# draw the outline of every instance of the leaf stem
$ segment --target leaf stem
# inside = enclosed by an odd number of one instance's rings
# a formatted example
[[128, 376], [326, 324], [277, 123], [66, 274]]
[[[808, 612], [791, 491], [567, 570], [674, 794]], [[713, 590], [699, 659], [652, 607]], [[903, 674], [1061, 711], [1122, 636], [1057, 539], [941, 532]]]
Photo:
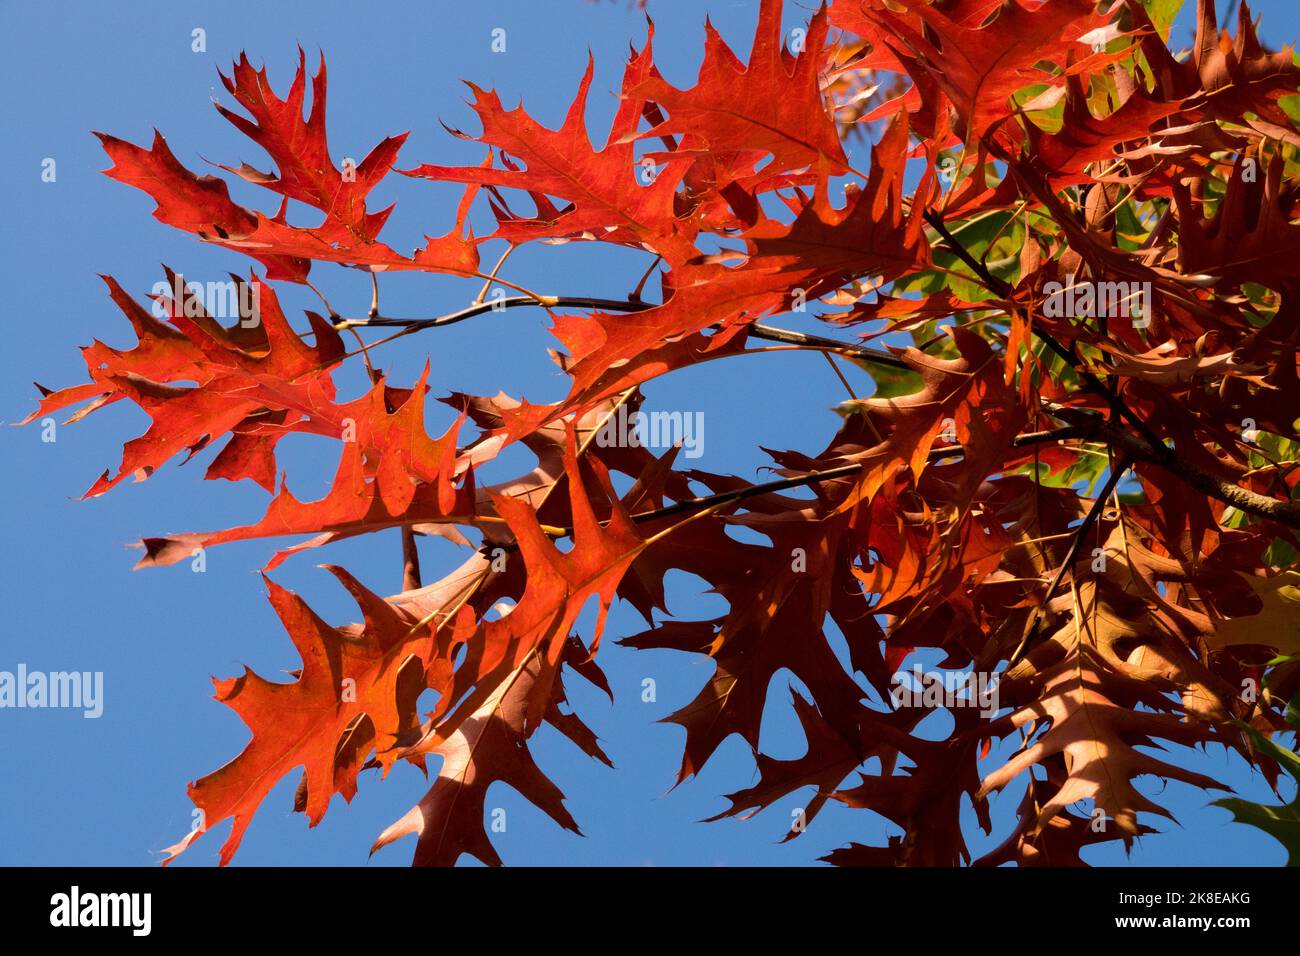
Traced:
[[409, 525], [401, 525], [401, 534], [403, 565], [403, 576], [402, 591], [410, 591], [422, 587], [421, 580], [420, 561], [413, 528]]

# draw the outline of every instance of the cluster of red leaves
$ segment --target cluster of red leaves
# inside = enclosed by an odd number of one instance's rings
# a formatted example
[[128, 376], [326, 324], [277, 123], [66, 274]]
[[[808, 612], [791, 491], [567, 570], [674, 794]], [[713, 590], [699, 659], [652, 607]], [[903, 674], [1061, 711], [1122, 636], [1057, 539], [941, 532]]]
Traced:
[[[695, 699], [670, 717], [687, 731], [680, 778], [695, 774], [733, 733], [755, 750], [760, 780], [732, 797], [727, 815], [755, 811], [810, 785], [809, 819], [829, 800], [882, 813], [902, 831], [885, 846], [854, 845], [831, 855], [832, 863], [951, 865], [971, 861], [960, 820], [968, 801], [987, 831], [991, 793], [1029, 779], [1012, 833], [980, 863], [1077, 864], [1084, 846], [1148, 832], [1137, 813], [1166, 813], [1133, 785], [1145, 773], [1215, 788], [1216, 782], [1139, 750], [1157, 741], [1228, 747], [1277, 777], [1242, 725], [1272, 733], [1300, 682], [1296, 635], [1297, 323], [1300, 265], [1293, 255], [1300, 134], [1286, 103], [1300, 85], [1291, 55], [1264, 50], [1243, 2], [1235, 34], [1219, 30], [1212, 3], [1201, 3], [1195, 49], [1179, 60], [1137, 0], [840, 0], [814, 14], [794, 52], [783, 41], [780, 0], [763, 0], [747, 63], [709, 26], [698, 83], [678, 90], [655, 69], [653, 32], [628, 62], [605, 146], [592, 150], [585, 120], [591, 66], [560, 129], [551, 130], [475, 86], [473, 103], [490, 156], [481, 166], [420, 165], [400, 175], [466, 186], [455, 226], [407, 256], [378, 240], [391, 209], [370, 211], [367, 196], [393, 169], [405, 136], [385, 138], [355, 169], [336, 166], [325, 141], [326, 68], [313, 77], [308, 116], [305, 62], [283, 101], [244, 57], [222, 82], [245, 114], [217, 110], [265, 151], [276, 168], [219, 167], [280, 196], [274, 217], [235, 204], [223, 180], [185, 169], [159, 135], [149, 150], [103, 135], [113, 178], [149, 193], [160, 221], [257, 259], [266, 277], [237, 280], [259, 305], [254, 320], [224, 327], [185, 292], [145, 308], [105, 279], [139, 339], [135, 348], [87, 347], [88, 384], [45, 394], [34, 417], [89, 401], [73, 418], [125, 397], [152, 419], [87, 495], [223, 441], [206, 477], [254, 480], [274, 495], [264, 517], [246, 527], [144, 540], [143, 565], [168, 565], [222, 541], [313, 534], [275, 557], [388, 527], [463, 539], [455, 526], [480, 531], [485, 545], [439, 581], [383, 599], [331, 566], [360, 608], [362, 623], [335, 628], [269, 579], [270, 600], [303, 661], [290, 684], [247, 673], [216, 687], [253, 733], [239, 757], [189, 788], [204, 820], [172, 853], [229, 817], [235, 821], [220, 858], [229, 861], [263, 798], [287, 772], [304, 768], [296, 805], [315, 825], [336, 793], [352, 798], [360, 769], [442, 758], [429, 794], [375, 844], [417, 833], [416, 863], [451, 864], [464, 852], [499, 863], [481, 820], [487, 786], [503, 780], [574, 831], [560, 791], [534, 765], [526, 741], [546, 721], [602, 761], [596, 737], [565, 704], [568, 671], [609, 690], [595, 659], [608, 606], [621, 597], [644, 616], [649, 629], [620, 643], [709, 655], [717, 669]], [[305, 282], [313, 262], [480, 277], [478, 246], [487, 240], [605, 242], [647, 252], [662, 264], [660, 303], [571, 311], [547, 295], [571, 391], [552, 406], [453, 394], [461, 419], [439, 439], [424, 430], [428, 373], [407, 389], [374, 374], [368, 394], [339, 403], [332, 375], [348, 356], [339, 328], [365, 325], [308, 313], [309, 333], [292, 329], [266, 280]], [[773, 453], [783, 489], [673, 467], [673, 456], [593, 442], [597, 428], [646, 381], [688, 365], [749, 352], [757, 321], [817, 299], [845, 309], [821, 316], [830, 329], [913, 334], [890, 361], [847, 341], [840, 354], [879, 374], [875, 396], [850, 402], [823, 451]], [[893, 701], [891, 676], [926, 648], [941, 651], [948, 669], [999, 670], [1002, 717], [952, 705], [947, 737], [913, 733], [927, 710]], [[340, 440], [339, 469], [325, 498], [304, 503], [276, 484], [276, 442], [297, 431]], [[1051, 283], [1149, 283], [1143, 321], [1060, 315], [1046, 307]], [[770, 682], [784, 669], [807, 689], [793, 700], [809, 746], [804, 758], [782, 761], [757, 753]], [[675, 569], [701, 577], [730, 607], [718, 620], [675, 621], [664, 610], [664, 577]], [[516, 441], [536, 454], [538, 467], [513, 482], [479, 489], [474, 472]], [[497, 218], [496, 232], [475, 238], [466, 217], [481, 193]], [[586, 643], [571, 633], [582, 606], [595, 595], [601, 617]], [[866, 174], [852, 167], [847, 144], [864, 132], [876, 140]], [[290, 198], [317, 210], [318, 226], [289, 224]], [[992, 741], [1020, 738], [1009, 759], [991, 758]], [[832, 627], [848, 646], [848, 670], [827, 641]], [[770, 545], [740, 543], [728, 527], [757, 531]], [[1069, 809], [1090, 799], [1106, 825]], [[1130, 469], [1135, 489], [1120, 497], [1113, 481]], [[415, 701], [431, 688], [438, 704], [422, 716]]]

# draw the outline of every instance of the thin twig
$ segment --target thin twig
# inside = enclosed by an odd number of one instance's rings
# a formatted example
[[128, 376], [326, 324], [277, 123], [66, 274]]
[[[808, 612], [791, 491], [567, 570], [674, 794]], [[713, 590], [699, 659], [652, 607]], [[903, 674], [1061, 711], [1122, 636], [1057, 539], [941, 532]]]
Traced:
[[[742, 488], [707, 496], [683, 499], [658, 509], [629, 515], [632, 521], [641, 523], [729, 503], [761, 495], [819, 483], [856, 474], [863, 468], [862, 464], [850, 464], [794, 477], [749, 485]], [[1082, 430], [1072, 425], [1052, 430], [1025, 434], [1016, 437], [1012, 442], [1015, 447], [1075, 438]], [[932, 461], [962, 455], [965, 449], [960, 445], [946, 445], [932, 448], [927, 457]], [[557, 537], [570, 537], [573, 531], [570, 527], [546, 528], [547, 533]]]

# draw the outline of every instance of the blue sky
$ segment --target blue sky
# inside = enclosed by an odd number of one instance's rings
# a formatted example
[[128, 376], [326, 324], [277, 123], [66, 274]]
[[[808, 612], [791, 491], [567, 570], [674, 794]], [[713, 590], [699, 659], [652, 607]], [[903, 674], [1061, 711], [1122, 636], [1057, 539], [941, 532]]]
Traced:
[[[0, 106], [0, 172], [6, 185], [6, 346], [0, 354], [0, 421], [17, 421], [33, 407], [33, 378], [52, 388], [85, 380], [77, 347], [97, 338], [126, 347], [133, 337], [96, 274], [109, 273], [139, 296], [161, 278], [160, 262], [199, 280], [248, 269], [249, 260], [156, 223], [149, 198], [99, 174], [108, 164], [91, 129], [146, 144], [156, 124], [183, 163], [266, 164], [262, 154], [211, 109], [218, 76], [242, 50], [268, 65], [276, 91], [284, 93], [302, 45], [311, 63], [324, 50], [330, 75], [329, 131], [335, 158], [360, 157], [383, 136], [411, 129], [400, 163], [478, 163], [482, 147], [453, 140], [438, 123], [477, 130], [461, 79], [471, 79], [554, 127], [565, 114], [590, 49], [596, 61], [588, 124], [599, 141], [607, 130], [628, 44], [644, 41], [645, 19], [626, 2], [237, 3], [0, 4], [0, 55], [7, 94]], [[59, 710], [0, 710], [0, 864], [148, 865], [190, 828], [186, 783], [234, 757], [248, 737], [236, 715], [210, 699], [209, 675], [232, 676], [245, 664], [271, 679], [298, 663], [255, 574], [273, 550], [266, 542], [227, 545], [209, 552], [205, 574], [179, 566], [132, 573], [138, 536], [240, 525], [262, 514], [266, 495], [251, 483], [201, 482], [204, 458], [84, 503], [75, 500], [144, 427], [145, 416], [121, 403], [42, 442], [39, 426], [0, 429], [3, 552], [0, 577], [8, 619], [0, 645], [0, 669], [104, 671], [106, 712], [97, 721]], [[877, 843], [896, 829], [874, 814], [831, 806], [794, 842], [778, 845], [806, 792], [746, 822], [696, 823], [726, 806], [720, 795], [751, 785], [755, 775], [744, 743], [733, 736], [699, 777], [672, 791], [683, 733], [656, 721], [690, 700], [712, 671], [706, 659], [618, 648], [611, 639], [643, 628], [626, 606], [612, 614], [601, 658], [616, 692], [615, 704], [573, 679], [570, 698], [605, 743], [616, 771], [590, 760], [547, 728], [533, 740], [538, 762], [562, 788], [587, 837], [573, 837], [502, 784], [490, 792], [487, 806], [507, 809], [507, 831], [492, 838], [506, 864], [804, 865], [849, 840]], [[819, 356], [786, 353], [711, 364], [655, 382], [647, 390], [650, 407], [702, 411], [709, 426], [702, 469], [753, 476], [768, 462], [757, 446], [816, 452], [834, 431], [841, 388]], [[545, 354], [552, 341], [541, 311], [518, 310], [406, 339], [380, 354], [396, 382], [413, 381], [427, 357], [434, 389], [555, 400], [565, 383]], [[350, 808], [338, 798], [314, 832], [291, 810], [295, 773], [272, 792], [245, 838], [235, 864], [364, 864], [372, 838], [420, 797], [426, 784], [414, 768], [400, 767], [384, 782], [367, 773]], [[1139, 843], [1130, 860], [1142, 864], [1280, 864], [1285, 854], [1271, 839], [1204, 805], [1212, 796], [1172, 782], [1163, 798], [1184, 823]], [[332, 622], [352, 620], [355, 608], [316, 561], [342, 563], [374, 590], [391, 594], [400, 584], [399, 546], [392, 531], [291, 560], [274, 574]], [[511, 257], [507, 278], [546, 293], [623, 296], [645, 265], [635, 252], [572, 246], [526, 248]], [[690, 85], [700, 58], [705, 11], [742, 56], [749, 45], [756, 2], [653, 2], [657, 63], [677, 86]], [[449, 229], [459, 188], [404, 180], [379, 187], [378, 201], [399, 200], [384, 239], [401, 250]], [[402, 316], [434, 315], [463, 306], [478, 284], [422, 274], [382, 279], [383, 311]], [[318, 497], [337, 462], [335, 447], [305, 439], [282, 442], [282, 464], [298, 497]], [[804, 744], [779, 674], [762, 743], [774, 756], [797, 757]], [[370, 301], [365, 275], [321, 264], [312, 275], [340, 312], [360, 316]], [[1217, 748], [1202, 756], [1179, 751], [1180, 762], [1232, 782], [1248, 798], [1269, 800], [1268, 787]], [[1288, 0], [1254, 4], [1274, 44], [1294, 37], [1298, 18]], [[670, 593], [670, 608], [686, 619], [718, 612], [719, 603], [682, 585]], [[196, 843], [179, 865], [211, 865], [229, 824]], [[450, 545], [423, 545], [426, 578], [455, 566]], [[368, 865], [405, 865], [414, 847], [410, 841], [381, 851]], [[306, 290], [281, 286], [281, 302], [295, 310], [320, 306]], [[267, 198], [241, 182], [235, 199], [271, 211]], [[1090, 852], [1094, 863], [1122, 863], [1123, 850], [1108, 846]], [[995, 818], [1006, 824], [1019, 793], [995, 801]], [[486, 476], [506, 477], [526, 459], [520, 454]], [[645, 677], [657, 681], [657, 702], [641, 702]], [[206, 53], [191, 51], [193, 29], [206, 30]], [[57, 181], [40, 181], [45, 158], [57, 161]], [[428, 423], [435, 435], [451, 420], [437, 408]], [[506, 52], [490, 49], [496, 28], [506, 30]], [[794, 5], [785, 14], [792, 28], [807, 14]], [[476, 232], [491, 230], [480, 209]], [[339, 379], [355, 395], [356, 375]]]

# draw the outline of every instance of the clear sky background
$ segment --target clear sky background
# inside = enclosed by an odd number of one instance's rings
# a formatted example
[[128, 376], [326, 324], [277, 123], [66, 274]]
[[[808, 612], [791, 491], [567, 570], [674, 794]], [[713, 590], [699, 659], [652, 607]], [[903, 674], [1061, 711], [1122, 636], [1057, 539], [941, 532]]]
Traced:
[[[204, 160], [267, 167], [261, 151], [215, 113], [209, 98], [226, 94], [215, 75], [243, 51], [268, 65], [275, 90], [284, 95], [302, 45], [311, 67], [322, 50], [330, 67], [329, 132], [335, 160], [362, 157], [382, 136], [412, 130], [398, 165], [479, 162], [484, 148], [448, 137], [438, 120], [477, 133], [462, 78], [493, 88], [550, 127], [561, 122], [591, 49], [597, 62], [588, 115], [593, 138], [603, 143], [629, 45], [645, 40], [645, 17], [627, 3], [572, 0], [455, 3], [231, 2], [34, 3], [0, 0], [1, 174], [5, 192], [4, 347], [0, 352], [0, 421], [19, 421], [34, 405], [33, 379], [54, 388], [85, 381], [78, 348], [95, 338], [126, 348], [134, 338], [96, 274], [108, 273], [141, 297], [161, 278], [161, 261], [199, 281], [247, 270], [251, 262], [152, 220], [153, 200], [98, 173], [109, 165], [91, 129], [147, 144], [157, 125], [182, 163], [201, 172]], [[149, 865], [191, 826], [185, 784], [234, 757], [248, 735], [235, 713], [211, 700], [209, 675], [234, 676], [246, 664], [271, 680], [299, 664], [255, 574], [276, 547], [264, 540], [212, 549], [203, 575], [181, 566], [133, 573], [130, 543], [143, 535], [220, 528], [260, 518], [267, 495], [252, 484], [200, 480], [212, 452], [89, 502], [75, 500], [147, 424], [144, 414], [122, 402], [41, 442], [39, 425], [1, 429], [0, 590], [8, 616], [0, 640], [0, 669], [104, 671], [106, 711], [97, 721], [59, 710], [0, 710], [0, 864]], [[721, 794], [749, 787], [756, 777], [744, 741], [731, 737], [700, 776], [671, 791], [684, 732], [656, 721], [691, 700], [713, 668], [704, 657], [617, 648], [612, 640], [644, 628], [626, 605], [613, 612], [600, 658], [616, 691], [613, 705], [578, 679], [568, 681], [574, 705], [604, 741], [616, 770], [592, 761], [547, 727], [532, 739], [538, 761], [564, 791], [586, 838], [562, 830], [505, 785], [494, 785], [486, 805], [507, 809], [508, 829], [492, 841], [507, 864], [804, 865], [851, 840], [878, 844], [898, 829], [872, 813], [830, 805], [801, 838], [777, 845], [810, 792], [793, 795], [751, 821], [696, 822], [725, 808]], [[818, 355], [787, 353], [713, 363], [653, 382], [647, 407], [705, 412], [705, 454], [696, 467], [761, 479], [764, 446], [818, 452], [834, 432], [842, 389]], [[405, 339], [378, 354], [398, 384], [413, 381], [428, 357], [435, 396], [455, 391], [557, 400], [566, 382], [545, 356], [554, 343], [541, 310], [518, 310]], [[364, 864], [373, 837], [421, 797], [427, 784], [416, 770], [402, 765], [384, 782], [368, 771], [350, 808], [337, 798], [316, 831], [291, 810], [296, 772], [272, 791], [245, 838], [235, 864]], [[1184, 825], [1152, 820], [1166, 834], [1143, 839], [1128, 860], [1142, 864], [1281, 864], [1281, 846], [1205, 804], [1217, 794], [1143, 778]], [[380, 594], [400, 589], [400, 547], [395, 530], [292, 559], [274, 575], [335, 624], [354, 620], [355, 608], [317, 561], [341, 563]], [[550, 293], [624, 296], [645, 266], [637, 253], [575, 245], [517, 251], [503, 275], [527, 287]], [[746, 57], [758, 2], [653, 2], [657, 63], [676, 86], [691, 86], [701, 54], [706, 11], [739, 54]], [[401, 251], [448, 230], [460, 188], [394, 177], [375, 192], [373, 209], [399, 200], [383, 239]], [[444, 276], [382, 277], [383, 310], [401, 316], [434, 315], [464, 306], [479, 287]], [[294, 436], [281, 443], [280, 463], [300, 499], [320, 496], [337, 464], [337, 445]], [[762, 745], [776, 757], [798, 756], [804, 741], [789, 707], [788, 674], [773, 682]], [[1206, 754], [1177, 749], [1177, 761], [1230, 782], [1252, 800], [1272, 799], [1262, 780], [1216, 746]], [[370, 300], [364, 274], [318, 263], [312, 276], [342, 314], [362, 315]], [[1291, 0], [1263, 0], [1263, 37], [1278, 46], [1295, 38], [1300, 19]], [[681, 585], [670, 592], [670, 608], [685, 620], [715, 614], [722, 603]], [[213, 864], [229, 823], [194, 844], [179, 865]], [[421, 543], [426, 581], [459, 561], [451, 546]], [[281, 284], [280, 296], [292, 318], [320, 304], [304, 289]], [[415, 847], [413, 838], [379, 852], [369, 865], [405, 865]], [[270, 193], [237, 182], [235, 200], [272, 212]], [[999, 840], [1019, 799], [1019, 787], [994, 801]], [[527, 456], [511, 454], [483, 477], [492, 482], [522, 470]], [[1087, 851], [1094, 864], [1123, 864], [1119, 844]], [[452, 416], [439, 405], [429, 411], [429, 431], [440, 434]], [[646, 676], [657, 680], [657, 702], [643, 704], [639, 689]], [[803, 23], [809, 11], [787, 3], [787, 27]], [[57, 161], [57, 182], [40, 181], [45, 158]], [[190, 50], [195, 27], [206, 30], [207, 52]], [[491, 52], [495, 28], [506, 30], [506, 53]], [[344, 375], [343, 398], [357, 394], [361, 380]], [[485, 207], [476, 214], [476, 233], [491, 231]], [[976, 855], [994, 844], [971, 831]], [[1174, 36], [1190, 39], [1185, 14]]]

